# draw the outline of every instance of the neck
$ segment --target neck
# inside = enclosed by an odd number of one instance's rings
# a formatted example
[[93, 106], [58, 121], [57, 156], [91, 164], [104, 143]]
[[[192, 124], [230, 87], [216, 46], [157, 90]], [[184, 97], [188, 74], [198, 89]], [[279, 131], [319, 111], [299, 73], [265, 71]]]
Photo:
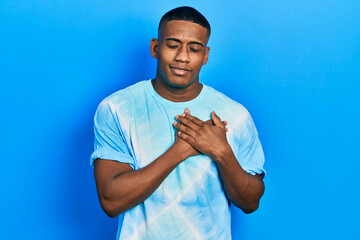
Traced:
[[197, 97], [200, 93], [202, 89], [203, 85], [199, 82], [199, 78], [196, 80], [190, 85], [186, 87], [174, 87], [169, 85], [162, 80], [157, 78], [156, 79], [152, 79], [152, 85], [156, 92], [162, 97], [170, 101], [175, 102], [184, 102], [189, 101]]

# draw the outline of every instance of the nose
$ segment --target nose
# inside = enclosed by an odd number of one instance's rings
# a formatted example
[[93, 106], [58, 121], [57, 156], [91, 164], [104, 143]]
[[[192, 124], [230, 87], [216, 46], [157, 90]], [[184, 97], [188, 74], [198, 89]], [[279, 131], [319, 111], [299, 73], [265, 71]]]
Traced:
[[190, 59], [187, 49], [184, 47], [180, 47], [178, 50], [176, 55], [175, 58], [176, 61], [185, 62], [189, 62], [190, 60]]

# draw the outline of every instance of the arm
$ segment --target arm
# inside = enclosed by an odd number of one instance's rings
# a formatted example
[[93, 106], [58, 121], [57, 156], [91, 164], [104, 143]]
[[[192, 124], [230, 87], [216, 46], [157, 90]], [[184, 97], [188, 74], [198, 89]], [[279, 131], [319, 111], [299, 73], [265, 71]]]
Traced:
[[175, 142], [167, 151], [145, 167], [134, 171], [129, 164], [113, 161], [101, 159], [96, 159], [94, 167], [94, 172], [99, 200], [104, 212], [111, 217], [115, 217], [127, 210], [141, 203], [153, 193], [176, 166], [190, 156], [199, 154], [199, 152], [190, 145], [181, 139], [177, 137]]
[[173, 124], [179, 129], [179, 136], [185, 141], [201, 152], [211, 157], [216, 161], [224, 186], [226, 194], [232, 203], [241, 209], [246, 213], [250, 213], [254, 211], [258, 208], [260, 199], [264, 192], [265, 187], [261, 175], [256, 175], [254, 176], [244, 171], [238, 162], [227, 141], [226, 136], [226, 129], [224, 125], [216, 114], [212, 111], [212, 119], [214, 124], [209, 124], [208, 122], [204, 122], [195, 117], [190, 115], [190, 111], [186, 110], [186, 116], [177, 116], [179, 123]]
[[252, 175], [248, 173], [243, 170], [229, 146], [227, 150], [220, 155], [213, 157], [217, 164], [221, 177], [223, 181], [226, 194], [233, 204], [240, 208], [245, 213], [250, 213], [254, 211], [258, 208], [260, 199], [264, 192], [265, 188], [263, 180], [261, 176], [257, 174], [256, 175]]

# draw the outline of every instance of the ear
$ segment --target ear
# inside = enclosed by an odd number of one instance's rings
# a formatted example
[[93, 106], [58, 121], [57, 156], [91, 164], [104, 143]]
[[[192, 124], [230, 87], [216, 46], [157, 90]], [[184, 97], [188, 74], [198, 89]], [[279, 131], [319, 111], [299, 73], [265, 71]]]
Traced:
[[205, 65], [207, 63], [210, 49], [210, 47], [206, 47], [204, 59], [202, 65]]
[[152, 57], [155, 57], [153, 58], [157, 59], [158, 53], [158, 40], [154, 38], [153, 38], [150, 43], [150, 50]]

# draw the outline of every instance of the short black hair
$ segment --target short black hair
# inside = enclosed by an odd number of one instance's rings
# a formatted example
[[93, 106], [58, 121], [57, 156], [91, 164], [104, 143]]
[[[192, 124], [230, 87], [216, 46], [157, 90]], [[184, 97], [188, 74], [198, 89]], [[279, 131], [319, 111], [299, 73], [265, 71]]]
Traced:
[[211, 30], [210, 25], [206, 18], [198, 11], [192, 7], [184, 6], [183, 7], [179, 7], [171, 10], [166, 13], [161, 19], [158, 28], [160, 31], [161, 26], [166, 23], [173, 20], [183, 20], [191, 22], [198, 24], [202, 26], [208, 30], [208, 36], [210, 36]]

